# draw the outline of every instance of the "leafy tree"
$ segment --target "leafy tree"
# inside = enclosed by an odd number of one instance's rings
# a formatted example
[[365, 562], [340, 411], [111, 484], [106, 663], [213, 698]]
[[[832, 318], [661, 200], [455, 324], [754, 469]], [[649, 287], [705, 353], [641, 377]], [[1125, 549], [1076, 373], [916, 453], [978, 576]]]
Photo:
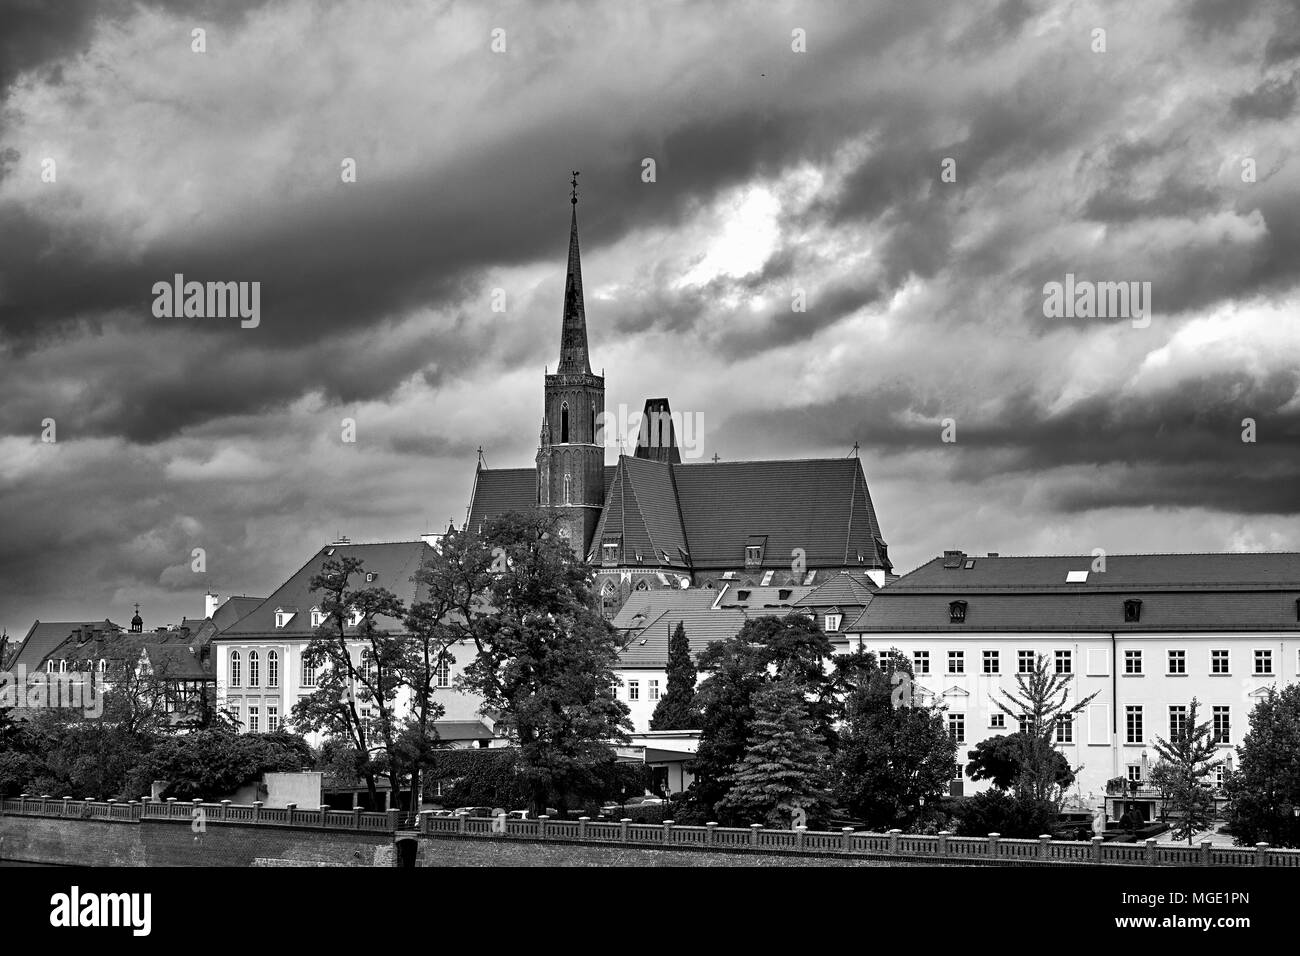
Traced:
[[1158, 791], [1161, 799], [1161, 810], [1160, 817], [1162, 822], [1166, 820], [1169, 803], [1177, 787], [1178, 780], [1177, 767], [1164, 760], [1160, 760], [1151, 769], [1148, 776], [1148, 784]]
[[313, 753], [302, 736], [281, 729], [267, 734], [237, 734], [222, 730], [203, 730], [164, 739], [143, 763], [139, 778], [147, 790], [149, 779], [167, 781], [161, 796], [187, 800], [218, 800], [269, 772], [289, 772], [306, 770], [313, 765]]
[[28, 777], [18, 786], [31, 792], [85, 797], [132, 799], [140, 796], [129, 783], [133, 770], [141, 764], [157, 738], [147, 733], [133, 731], [123, 724], [86, 716], [79, 711], [50, 709], [36, 712], [26, 723], [14, 752], [26, 759], [9, 761], [11, 768], [24, 767]]
[[1279, 690], [1270, 687], [1253, 709], [1249, 718], [1250, 729], [1240, 746], [1241, 759], [1240, 768], [1229, 777], [1227, 788], [1231, 802], [1230, 827], [1238, 844], [1250, 846], [1262, 841], [1278, 847], [1300, 847], [1300, 817], [1295, 812], [1300, 806], [1300, 684], [1292, 683]]
[[1032, 838], [1045, 834], [1053, 834], [1059, 819], [1056, 807], [1049, 801], [1036, 799], [1027, 795], [1014, 795], [998, 789], [991, 789], [962, 800], [955, 807], [958, 835], [984, 837], [993, 832], [1009, 838]]
[[[376, 774], [386, 769], [395, 795], [402, 782], [405, 753], [397, 746], [401, 731], [395, 703], [401, 682], [400, 669], [408, 651], [404, 636], [390, 634], [376, 625], [376, 617], [402, 618], [406, 611], [401, 601], [386, 587], [351, 589], [350, 579], [363, 571], [363, 561], [350, 557], [328, 559], [310, 581], [310, 589], [323, 595], [318, 605], [325, 617], [303, 654], [304, 664], [317, 669], [317, 689], [293, 706], [293, 724], [343, 741], [359, 755], [358, 774], [365, 780], [372, 805], [377, 805]], [[353, 658], [355, 645], [361, 644], [361, 658]]]
[[1021, 775], [1015, 786], [1018, 794], [1031, 798], [1034, 802], [1051, 801], [1058, 809], [1064, 792], [1057, 778], [1060, 754], [1055, 745], [1055, 735], [1059, 722], [1070, 720], [1097, 696], [1096, 692], [1072, 705], [1067, 704], [1072, 680], [1070, 674], [1051, 673], [1047, 656], [1039, 653], [1036, 657], [1033, 670], [1027, 674], [1016, 673], [1017, 693], [1001, 689], [1002, 699], [995, 698], [994, 702], [1004, 714], [1021, 723]]
[[[1025, 775], [1024, 756], [1033, 744], [1024, 740], [1019, 732], [1014, 734], [994, 736], [978, 743], [974, 750], [968, 751], [967, 771], [973, 780], [988, 780], [1001, 791], [1011, 790]], [[1064, 755], [1054, 749], [1052, 755], [1055, 768], [1053, 780], [1056, 786], [1064, 790], [1074, 782], [1075, 775]]]
[[591, 570], [558, 535], [552, 515], [510, 513], [489, 521], [481, 536], [465, 532], [446, 534], [430, 564], [428, 600], [448, 609], [442, 621], [458, 638], [471, 642], [477, 654], [460, 675], [461, 687], [483, 698], [482, 710], [497, 715], [497, 727], [509, 733], [520, 748], [520, 763], [535, 813], [545, 810], [548, 794], [560, 794], [560, 803], [589, 787], [597, 767], [613, 757], [612, 742], [628, 740], [628, 708], [614, 696], [618, 643], [616, 633], [598, 609]]
[[698, 729], [700, 717], [695, 700], [697, 677], [697, 670], [691, 656], [689, 640], [680, 620], [670, 640], [667, 667], [667, 680], [666, 693], [659, 701], [650, 720], [650, 729], [656, 731], [671, 730]]
[[745, 753], [724, 779], [731, 787], [718, 805], [718, 814], [728, 822], [743, 824], [761, 821], [773, 827], [789, 827], [801, 810], [805, 823], [814, 826], [826, 816], [826, 763], [828, 751], [809, 714], [802, 683], [787, 677], [765, 685], [753, 697], [754, 716]]
[[1210, 828], [1213, 818], [1214, 805], [1213, 794], [1204, 782], [1218, 759], [1217, 746], [1211, 734], [1209, 722], [1197, 723], [1199, 701], [1193, 697], [1188, 709], [1185, 731], [1170, 741], [1157, 737], [1154, 746], [1160, 757], [1170, 765], [1168, 782], [1171, 787], [1169, 804], [1180, 816], [1172, 829], [1175, 840], [1185, 835], [1190, 846], [1194, 833]]
[[765, 685], [784, 678], [800, 686], [809, 702], [809, 715], [823, 740], [833, 735], [833, 713], [823, 693], [828, 683], [824, 665], [831, 654], [831, 646], [825, 635], [809, 620], [801, 615], [782, 618], [767, 617], [748, 620], [734, 638], [711, 643], [699, 656], [700, 667], [710, 673], [697, 691], [696, 702], [700, 709], [701, 738], [697, 752], [687, 769], [695, 775], [689, 806], [709, 817], [731, 788], [730, 774], [746, 754], [751, 723], [754, 719], [753, 696]]
[[956, 748], [940, 707], [926, 703], [910, 692], [911, 664], [896, 652], [885, 660], [883, 669], [877, 665], [873, 654], [868, 661], [856, 663], [857, 682], [845, 700], [846, 721], [842, 730], [840, 748], [834, 762], [837, 802], [874, 829], [907, 828], [924, 816], [926, 803], [933, 806], [942, 798], [953, 775]]

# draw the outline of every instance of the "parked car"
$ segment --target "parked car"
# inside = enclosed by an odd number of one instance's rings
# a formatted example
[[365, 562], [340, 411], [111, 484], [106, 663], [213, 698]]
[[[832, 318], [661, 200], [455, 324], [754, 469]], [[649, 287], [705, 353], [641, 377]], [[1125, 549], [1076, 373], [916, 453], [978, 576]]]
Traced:
[[464, 815], [472, 817], [489, 817], [493, 816], [493, 808], [485, 806], [479, 806], [475, 807], [462, 807], [455, 810], [453, 815]]

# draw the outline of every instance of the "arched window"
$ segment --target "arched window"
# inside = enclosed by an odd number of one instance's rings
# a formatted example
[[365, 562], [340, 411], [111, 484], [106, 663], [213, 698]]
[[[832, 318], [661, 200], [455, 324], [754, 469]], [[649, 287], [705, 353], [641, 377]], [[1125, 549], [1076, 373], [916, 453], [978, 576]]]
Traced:
[[304, 687], [316, 687], [316, 667], [309, 665], [304, 658], [302, 665], [302, 670], [301, 685]]
[[571, 504], [571, 479], [569, 474], [565, 474], [563, 481], [563, 500], [566, 505]]
[[232, 651], [229, 660], [229, 686], [234, 687], [241, 687], [241, 654], [237, 651]]
[[250, 651], [248, 663], [249, 678], [248, 687], [259, 687], [259, 654], [255, 651]]
[[274, 688], [278, 687], [278, 676], [279, 666], [278, 653], [275, 651], [269, 651], [267, 655], [267, 688]]
[[561, 427], [560, 442], [565, 443], [569, 442], [569, 407], [567, 402], [563, 402], [561, 408]]
[[450, 661], [445, 654], [439, 657], [435, 670], [435, 686], [439, 688], [446, 688], [450, 686]]

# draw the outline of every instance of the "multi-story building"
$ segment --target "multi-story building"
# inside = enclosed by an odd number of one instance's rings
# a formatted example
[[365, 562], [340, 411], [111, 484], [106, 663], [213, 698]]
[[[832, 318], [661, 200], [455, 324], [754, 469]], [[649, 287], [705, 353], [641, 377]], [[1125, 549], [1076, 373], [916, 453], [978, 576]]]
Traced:
[[[316, 690], [318, 673], [305, 663], [304, 653], [325, 617], [310, 583], [328, 560], [349, 557], [361, 560], [364, 583], [359, 576], [352, 586], [384, 586], [408, 604], [423, 597], [423, 587], [416, 584], [414, 574], [433, 553], [428, 540], [358, 545], [343, 540], [325, 547], [253, 609], [214, 638], [218, 706], [232, 715], [246, 732], [267, 732], [292, 723], [293, 706]], [[434, 726], [442, 739], [459, 746], [487, 746], [494, 738], [491, 719], [479, 715], [480, 698], [453, 689], [453, 681], [472, 659], [472, 650], [457, 644], [439, 669], [435, 694], [446, 710]], [[375, 625], [391, 634], [404, 634], [403, 621], [379, 616]], [[351, 648], [355, 665], [362, 666], [365, 641], [359, 638]], [[307, 733], [312, 744], [320, 743], [319, 734]], [[361, 718], [369, 717], [367, 706], [360, 706]]]
[[[1078, 771], [1077, 793], [1096, 806], [1113, 778], [1143, 782], [1158, 758], [1153, 742], [1182, 733], [1193, 697], [1199, 702], [1198, 722], [1210, 723], [1223, 757], [1217, 777], [1235, 761], [1254, 704], [1269, 688], [1296, 680], [1300, 670], [1300, 553], [1173, 554], [1036, 557], [980, 557], [951, 550], [876, 592], [858, 620], [847, 626], [850, 647], [882, 653], [897, 650], [913, 663], [918, 688], [942, 702], [962, 760], [953, 775], [959, 780], [967, 751], [983, 739], [1017, 731], [1016, 720], [995, 706], [1003, 691], [1017, 692], [1017, 677], [1031, 670], [1038, 655], [1045, 655], [1054, 673], [1067, 676], [1071, 704], [1093, 695], [1083, 712], [1056, 727], [1057, 746]], [[1139, 809], [1153, 809], [1156, 796], [1143, 786]], [[1125, 796], [1113, 792], [1107, 808], [1112, 817]]]

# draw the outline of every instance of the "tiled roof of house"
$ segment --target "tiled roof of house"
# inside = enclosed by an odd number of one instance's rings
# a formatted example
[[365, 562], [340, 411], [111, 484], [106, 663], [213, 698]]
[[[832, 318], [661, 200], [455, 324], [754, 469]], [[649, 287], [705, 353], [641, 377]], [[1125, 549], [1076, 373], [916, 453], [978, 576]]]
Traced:
[[[423, 540], [405, 542], [331, 545], [323, 548], [259, 605], [217, 636], [217, 640], [241, 639], [250, 636], [311, 637], [315, 630], [310, 623], [310, 610], [319, 604], [321, 595], [310, 590], [310, 581], [330, 558], [353, 557], [363, 562], [362, 573], [376, 573], [375, 579], [367, 585], [362, 574], [355, 575], [350, 583], [353, 590], [368, 587], [385, 587], [408, 605], [419, 596], [412, 577], [433, 551]], [[275, 628], [276, 608], [298, 608], [299, 612], [282, 628]], [[381, 617], [376, 619], [377, 627], [398, 632], [404, 625], [396, 619]]]
[[[879, 590], [858, 620], [844, 628], [850, 632], [936, 631], [945, 632], [1028, 631], [1152, 632], [1171, 631], [1300, 631], [1300, 553], [1254, 553], [1106, 555], [1105, 571], [1092, 571], [1093, 556], [975, 557], [951, 551]], [[964, 622], [951, 622], [950, 603], [965, 601]], [[1125, 601], [1141, 601], [1136, 620], [1126, 620]]]
[[812, 587], [795, 585], [779, 586], [747, 586], [726, 582], [719, 588], [721, 596], [716, 603], [720, 607], [738, 607], [746, 610], [751, 617], [755, 616], [776, 615], [786, 613], [799, 603], [802, 598], [812, 591]]
[[43, 622], [36, 620], [25, 637], [12, 666], [25, 665], [30, 672], [40, 667], [50, 655], [54, 652], [79, 628], [99, 628], [105, 631], [121, 631], [120, 627], [107, 620], [96, 622]]
[[[852, 566], [890, 568], [887, 552], [858, 458], [675, 464], [621, 455], [617, 466], [606, 466], [606, 500], [592, 547], [620, 534], [625, 542], [624, 564], [633, 563], [634, 552], [641, 549], [646, 566], [664, 566], [663, 553], [669, 554], [668, 567], [683, 567], [679, 547], [688, 553], [690, 569], [707, 573], [746, 567], [746, 544], [762, 545], [760, 568], [787, 572], [800, 555], [806, 570]], [[477, 469], [468, 526], [476, 531], [484, 520], [508, 511], [531, 509], [536, 502], [536, 473], [534, 469]]]
[[726, 640], [736, 635], [749, 617], [739, 608], [718, 609], [691, 607], [660, 610], [648, 618], [645, 624], [626, 631], [627, 641], [619, 654], [619, 667], [661, 667], [666, 665], [670, 638], [678, 623], [682, 623], [688, 638], [692, 655], [696, 655], [714, 641]]
[[212, 619], [218, 632], [225, 630], [262, 604], [267, 599], [259, 597], [232, 596], [219, 606], [213, 615]]
[[811, 608], [836, 606], [845, 607], [864, 607], [869, 604], [877, 588], [871, 582], [864, 582], [847, 573], [840, 573], [814, 588], [797, 602], [798, 606]]

